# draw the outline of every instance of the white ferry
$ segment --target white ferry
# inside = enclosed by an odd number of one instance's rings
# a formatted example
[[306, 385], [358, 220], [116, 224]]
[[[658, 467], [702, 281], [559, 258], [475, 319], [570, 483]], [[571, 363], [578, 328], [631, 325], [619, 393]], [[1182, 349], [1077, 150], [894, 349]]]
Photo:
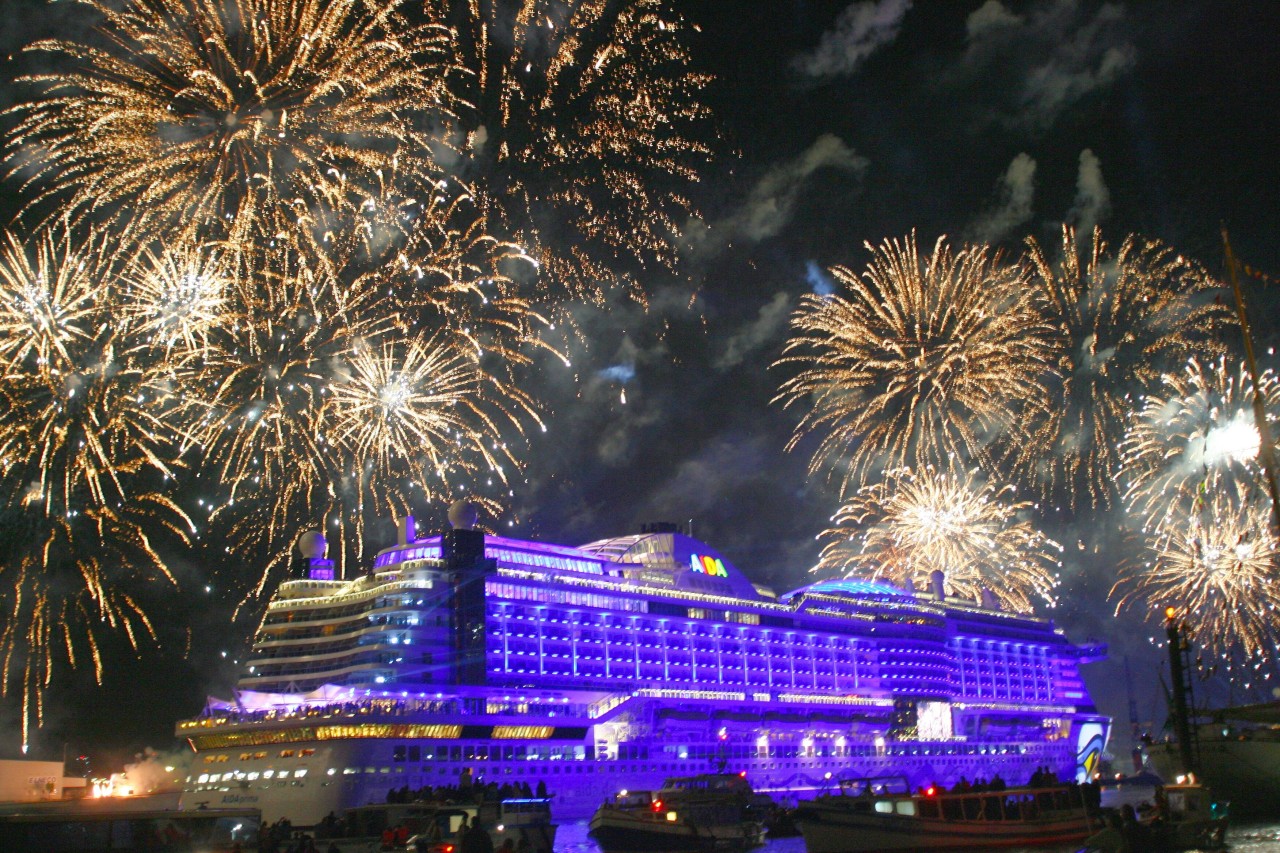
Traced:
[[620, 789], [657, 789], [667, 777], [744, 770], [755, 790], [786, 800], [809, 798], [844, 778], [900, 774], [919, 786], [995, 774], [1020, 782], [1045, 765], [1064, 780], [1092, 774], [1110, 724], [1097, 713], [1079, 673], [1080, 665], [1105, 656], [1105, 645], [1073, 645], [1051, 621], [945, 596], [940, 577], [929, 591], [904, 590], [881, 582], [826, 580], [780, 595], [753, 583], [716, 550], [668, 524], [574, 548], [486, 535], [472, 528], [474, 511], [454, 505], [451, 531], [419, 539], [409, 518], [401, 520], [399, 543], [379, 553], [369, 574], [337, 580], [319, 534], [303, 536], [295, 578], [282, 583], [266, 610], [231, 701], [210, 701], [202, 713], [176, 727], [195, 753], [182, 808], [257, 807], [267, 822], [286, 816], [297, 825], [315, 824], [331, 813], [461, 781], [545, 783], [558, 817], [586, 817]]

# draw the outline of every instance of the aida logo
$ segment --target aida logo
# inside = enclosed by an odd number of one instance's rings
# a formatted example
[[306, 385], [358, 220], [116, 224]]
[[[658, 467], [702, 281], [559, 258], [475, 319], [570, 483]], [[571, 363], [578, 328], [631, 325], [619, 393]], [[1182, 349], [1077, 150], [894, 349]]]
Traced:
[[728, 573], [721, 559], [693, 554], [690, 559], [692, 572], [703, 574], [714, 577], [721, 577], [728, 578]]

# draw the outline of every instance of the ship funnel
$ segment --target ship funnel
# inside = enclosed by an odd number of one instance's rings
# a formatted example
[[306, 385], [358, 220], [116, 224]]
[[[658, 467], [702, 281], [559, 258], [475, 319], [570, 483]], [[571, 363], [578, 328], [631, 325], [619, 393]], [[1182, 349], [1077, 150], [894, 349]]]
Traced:
[[415, 521], [412, 515], [406, 515], [406, 516], [395, 519], [397, 530], [397, 544], [402, 546], [413, 542], [416, 538], [416, 532]]
[[930, 584], [934, 598], [939, 601], [945, 601], [945, 574], [940, 570], [934, 570], [930, 575]]

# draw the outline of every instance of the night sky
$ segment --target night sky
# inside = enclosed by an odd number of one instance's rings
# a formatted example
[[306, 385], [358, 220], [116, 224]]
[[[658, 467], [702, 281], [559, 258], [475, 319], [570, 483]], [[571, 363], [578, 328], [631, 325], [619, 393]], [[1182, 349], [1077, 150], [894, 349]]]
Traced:
[[[783, 451], [799, 414], [770, 403], [784, 375], [771, 367], [786, 340], [788, 317], [801, 295], [831, 285], [822, 270], [836, 263], [861, 271], [870, 256], [864, 245], [916, 231], [923, 249], [939, 237], [988, 241], [1016, 255], [1028, 234], [1052, 247], [1064, 221], [1089, 229], [1096, 222], [1114, 247], [1133, 231], [1162, 239], [1217, 273], [1222, 269], [1221, 225], [1245, 263], [1279, 276], [1277, 136], [1280, 98], [1275, 47], [1280, 8], [1270, 3], [1166, 2], [1116, 3], [1072, 2], [795, 2], [791, 0], [671, 0], [702, 28], [693, 46], [696, 65], [717, 78], [705, 95], [720, 128], [716, 159], [696, 192], [702, 218], [687, 227], [679, 275], [653, 271], [642, 280], [652, 297], [647, 311], [631, 303], [574, 310], [585, 335], [571, 354], [572, 368], [539, 364], [535, 391], [548, 404], [547, 431], [531, 435], [505, 534], [574, 545], [631, 532], [650, 520], [685, 523], [753, 579], [782, 591], [810, 582], [819, 533], [838, 506], [835, 484], [805, 475], [811, 444]], [[102, 688], [86, 673], [66, 674], [49, 695], [50, 722], [35, 743], [38, 756], [90, 751], [103, 769], [144, 746], [168, 747], [175, 718], [197, 712], [206, 693], [226, 695], [248, 626], [231, 626], [217, 591], [203, 592], [207, 568], [193, 555], [181, 564], [184, 596], [163, 606], [165, 646], [138, 659], [115, 650]], [[1163, 721], [1152, 628], [1129, 615], [1116, 620], [1105, 598], [1125, 549], [1102, 516], [1047, 522], [1045, 530], [1065, 545], [1063, 605], [1049, 614], [1077, 641], [1095, 637], [1111, 643], [1112, 660], [1086, 669], [1091, 689], [1122, 735], [1128, 727], [1123, 658], [1129, 656], [1140, 718]], [[7, 54], [34, 38], [80, 24], [60, 7], [6, 0], [0, 50]], [[1277, 335], [1272, 295], [1258, 292], [1253, 317], [1263, 350]], [[0, 750], [6, 757], [16, 751], [16, 736], [3, 735]], [[444, 506], [419, 528], [443, 525]], [[188, 652], [184, 625], [196, 626]], [[394, 541], [389, 519], [381, 545]]]

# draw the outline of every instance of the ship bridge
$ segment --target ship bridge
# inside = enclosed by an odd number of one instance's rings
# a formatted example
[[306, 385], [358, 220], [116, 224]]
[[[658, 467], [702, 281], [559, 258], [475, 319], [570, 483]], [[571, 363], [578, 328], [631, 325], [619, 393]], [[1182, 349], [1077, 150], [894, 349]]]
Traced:
[[657, 531], [600, 540], [581, 546], [579, 550], [598, 555], [620, 565], [624, 577], [674, 589], [728, 597], [749, 601], [766, 600], [751, 581], [710, 545], [677, 531]]

